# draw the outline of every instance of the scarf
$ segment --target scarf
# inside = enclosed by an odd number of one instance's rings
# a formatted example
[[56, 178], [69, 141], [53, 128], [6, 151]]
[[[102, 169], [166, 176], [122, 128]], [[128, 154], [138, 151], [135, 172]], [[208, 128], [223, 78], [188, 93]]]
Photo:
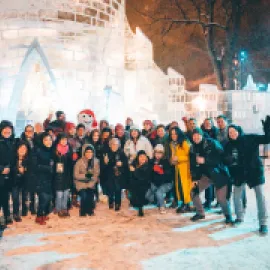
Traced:
[[62, 146], [64, 145], [58, 144], [57, 146], [57, 150], [62, 156], [66, 154], [67, 153], [69, 148], [68, 145]]

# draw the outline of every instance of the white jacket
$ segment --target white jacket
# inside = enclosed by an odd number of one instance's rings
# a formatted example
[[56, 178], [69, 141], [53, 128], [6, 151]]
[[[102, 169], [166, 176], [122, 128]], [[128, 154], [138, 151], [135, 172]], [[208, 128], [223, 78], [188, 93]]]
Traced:
[[150, 142], [146, 137], [142, 136], [140, 136], [139, 139], [136, 144], [131, 140], [130, 139], [126, 142], [124, 147], [124, 151], [129, 160], [132, 161], [140, 150], [144, 150], [149, 158], [152, 159], [153, 157], [153, 148]]

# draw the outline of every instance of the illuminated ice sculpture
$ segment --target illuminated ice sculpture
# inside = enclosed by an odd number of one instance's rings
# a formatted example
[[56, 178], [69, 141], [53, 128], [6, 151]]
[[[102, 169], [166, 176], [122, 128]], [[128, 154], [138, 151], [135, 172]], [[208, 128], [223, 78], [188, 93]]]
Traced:
[[[125, 26], [125, 5], [124, 0], [82, 0], [78, 1], [72, 0], [45, 1], [41, 0], [11, 0], [7, 1], [0, 1], [0, 45], [1, 49], [0, 74], [0, 119], [7, 118], [13, 121], [22, 121], [24, 116], [26, 121], [41, 121], [52, 110], [61, 109], [65, 111], [69, 119], [75, 121], [77, 113], [83, 108], [92, 107], [96, 112], [99, 118], [105, 117], [105, 98], [103, 89], [107, 84], [111, 85], [114, 92], [124, 99], [124, 76]], [[123, 102], [118, 102], [117, 107], [123, 106]]]

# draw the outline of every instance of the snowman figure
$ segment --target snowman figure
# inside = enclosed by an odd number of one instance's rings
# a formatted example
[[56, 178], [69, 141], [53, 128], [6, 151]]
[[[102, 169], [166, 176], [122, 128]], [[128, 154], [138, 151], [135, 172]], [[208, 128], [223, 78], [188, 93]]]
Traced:
[[93, 129], [97, 128], [97, 123], [94, 112], [92, 110], [86, 109], [82, 111], [78, 114], [78, 122], [79, 124], [83, 124], [85, 127], [87, 132], [91, 132]]

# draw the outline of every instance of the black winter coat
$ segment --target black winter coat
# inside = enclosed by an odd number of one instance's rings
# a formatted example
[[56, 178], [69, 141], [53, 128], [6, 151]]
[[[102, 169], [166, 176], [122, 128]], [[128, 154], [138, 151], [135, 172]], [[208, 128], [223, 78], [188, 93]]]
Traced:
[[27, 170], [25, 174], [24, 189], [29, 192], [36, 192], [37, 186], [37, 177], [36, 173], [37, 165], [37, 155], [36, 150], [37, 152], [37, 147], [40, 146], [40, 140], [39, 135], [35, 134], [35, 136], [31, 143], [25, 138], [24, 133], [23, 133], [20, 139], [28, 144], [28, 151], [29, 149], [27, 164]]
[[[200, 144], [192, 143], [190, 150], [190, 168], [192, 176], [193, 181], [200, 180], [201, 176], [204, 175], [210, 178], [216, 188], [220, 188], [224, 186], [229, 184], [231, 180], [228, 169], [223, 162], [223, 156], [224, 152], [223, 148], [219, 142], [215, 140], [208, 138], [204, 138]], [[200, 165], [196, 163], [196, 159], [197, 155], [205, 158], [205, 164]]]
[[37, 165], [36, 169], [37, 179], [37, 193], [42, 192], [51, 194], [52, 190], [53, 176], [54, 161], [53, 158], [53, 152], [51, 148], [46, 148], [45, 146], [41, 146], [41, 147], [37, 149]]
[[22, 161], [21, 165], [24, 169], [24, 173], [22, 175], [19, 171], [18, 164], [18, 159], [16, 156], [14, 164], [13, 163], [11, 173], [12, 183], [12, 187], [18, 187], [23, 188], [25, 187], [26, 177], [27, 172], [28, 168], [29, 161], [27, 157], [23, 160]]
[[224, 150], [224, 163], [228, 166], [231, 177], [235, 186], [241, 186], [246, 181], [245, 178], [244, 156], [244, 151], [242, 143], [238, 140], [234, 141], [233, 140], [229, 140], [227, 144], [225, 145]]
[[[108, 190], [115, 190], [116, 187], [123, 189], [127, 188], [128, 182], [129, 171], [128, 166], [128, 160], [126, 156], [122, 150], [118, 150], [117, 152], [112, 152], [111, 149], [108, 153], [109, 162], [107, 165], [104, 163], [104, 159], [101, 159], [100, 165], [101, 167], [101, 171], [106, 171], [106, 175], [108, 176], [106, 183], [106, 186]], [[117, 160], [122, 162], [122, 166], [117, 168], [116, 164]]]
[[[160, 187], [161, 185], [169, 183], [173, 183], [173, 179], [172, 168], [167, 159], [162, 159], [159, 161], [157, 161], [154, 159], [150, 161], [151, 171], [152, 169], [151, 181], [156, 187]], [[165, 172], [161, 174], [156, 172], [155, 173], [154, 167], [156, 166], [161, 167], [159, 168]]]
[[126, 142], [127, 140], [127, 138], [124, 134], [121, 138], [116, 135], [115, 138], [119, 139], [120, 140], [121, 148], [123, 151]]
[[46, 129], [48, 128], [52, 129], [54, 134], [57, 135], [60, 133], [61, 133], [65, 132], [66, 126], [66, 122], [60, 120], [56, 120], [51, 122], [50, 121], [49, 119], [46, 119], [43, 124], [45, 130]]
[[[7, 139], [2, 138], [4, 137], [0, 137], [0, 188], [3, 187], [8, 188], [6, 189], [11, 189], [12, 185], [12, 180], [11, 176], [12, 164], [14, 164], [15, 152], [15, 141], [13, 138]], [[2, 173], [5, 168], [10, 168], [10, 173], [7, 175], [3, 175]]]
[[[61, 155], [55, 148], [54, 151], [54, 190], [57, 191], [63, 191], [71, 188], [72, 186], [72, 172], [73, 168], [72, 153], [71, 147], [70, 146], [68, 151], [65, 155]], [[63, 171], [59, 170], [59, 166], [62, 167]]]
[[[236, 185], [240, 185], [246, 182], [250, 188], [252, 188], [265, 183], [264, 168], [259, 153], [259, 144], [266, 144], [270, 143], [270, 132], [269, 135], [252, 135], [254, 134], [240, 136], [236, 141], [229, 141], [225, 148], [225, 162], [228, 164]], [[238, 157], [238, 168], [234, 169], [233, 167], [234, 160], [232, 154], [232, 149], [236, 146], [239, 152]]]
[[150, 187], [152, 168], [149, 162], [140, 167], [136, 167], [134, 162], [133, 165], [136, 171], [132, 172], [131, 171], [130, 186], [129, 184], [131, 195], [130, 201], [133, 207], [141, 207], [146, 204], [148, 203], [145, 197], [146, 193]]
[[107, 142], [101, 143], [100, 152], [100, 162], [101, 166], [100, 175], [100, 181], [102, 188], [105, 185], [108, 180], [108, 170], [104, 170], [104, 168], [102, 164], [104, 163], [104, 155], [108, 154], [110, 152], [109, 143], [109, 142], [105, 141]]
[[94, 146], [95, 151], [95, 155], [98, 160], [100, 160], [102, 154], [101, 153], [101, 149], [102, 147], [100, 141], [98, 141], [95, 143], [94, 144], [91, 140], [86, 143], [88, 143]]

